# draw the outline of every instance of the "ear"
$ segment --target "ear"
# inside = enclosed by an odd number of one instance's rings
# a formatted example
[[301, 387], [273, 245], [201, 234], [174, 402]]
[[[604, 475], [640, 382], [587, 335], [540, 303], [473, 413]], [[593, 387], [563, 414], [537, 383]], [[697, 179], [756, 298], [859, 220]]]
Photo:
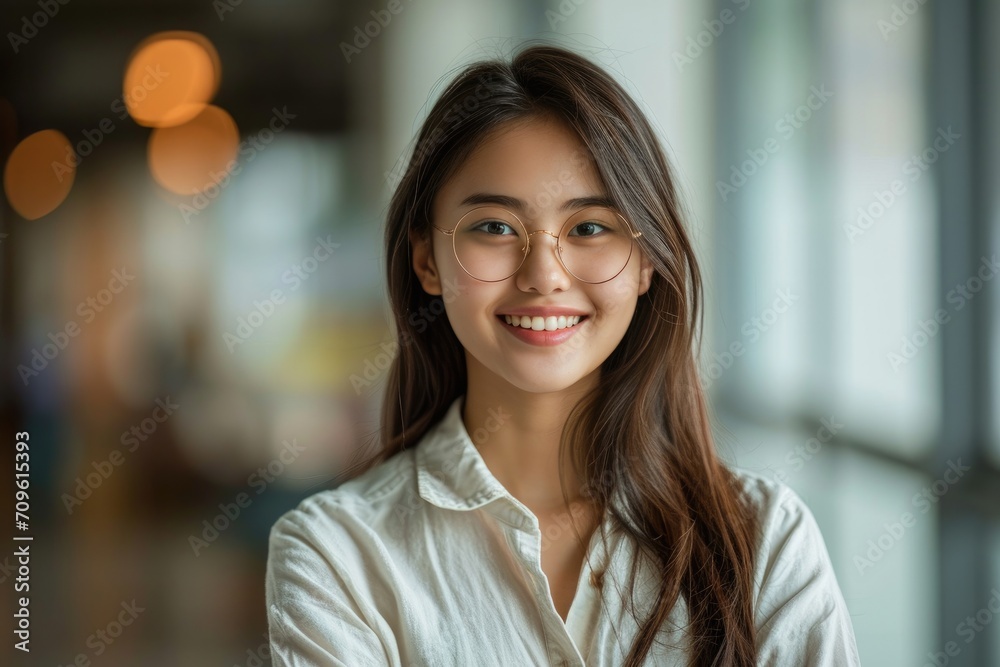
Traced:
[[640, 283], [639, 295], [645, 294], [648, 290], [650, 286], [653, 272], [653, 267], [652, 263], [648, 258], [645, 253], [640, 253], [641, 261], [640, 276], [639, 285]]
[[432, 295], [442, 295], [441, 281], [433, 254], [433, 244], [430, 234], [421, 237], [415, 230], [410, 230], [409, 235], [410, 244], [412, 249], [412, 264], [415, 272], [425, 292]]

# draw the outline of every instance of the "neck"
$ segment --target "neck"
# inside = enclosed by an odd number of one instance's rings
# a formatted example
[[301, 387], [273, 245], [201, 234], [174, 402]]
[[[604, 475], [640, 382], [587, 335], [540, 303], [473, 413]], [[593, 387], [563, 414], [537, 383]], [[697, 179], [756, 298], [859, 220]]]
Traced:
[[491, 374], [487, 377], [485, 369], [470, 359], [467, 390], [462, 415], [465, 427], [490, 471], [512, 496], [537, 513], [556, 511], [566, 507], [560, 484], [560, 471], [564, 471], [566, 494], [570, 505], [586, 504], [581, 482], [573, 472], [567, 454], [565, 464], [560, 465], [559, 456], [560, 438], [570, 411], [598, 379], [594, 373], [572, 386], [558, 391], [542, 393], [524, 391]]

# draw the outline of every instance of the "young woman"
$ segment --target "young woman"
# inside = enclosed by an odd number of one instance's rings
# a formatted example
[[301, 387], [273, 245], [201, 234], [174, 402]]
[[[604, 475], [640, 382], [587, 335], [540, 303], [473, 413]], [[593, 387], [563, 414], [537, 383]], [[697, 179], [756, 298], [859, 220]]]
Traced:
[[789, 488], [753, 473], [731, 470], [716, 457], [695, 358], [701, 294], [699, 268], [682, 221], [673, 175], [651, 126], [628, 94], [602, 68], [560, 47], [536, 46], [518, 51], [510, 62], [487, 61], [468, 66], [447, 87], [425, 121], [407, 170], [391, 201], [385, 235], [389, 294], [399, 340], [383, 403], [382, 446], [350, 481], [309, 497], [272, 528], [266, 587], [272, 662], [276, 665], [508, 666], [541, 665], [859, 665], [852, 625], [820, 532], [809, 510]]

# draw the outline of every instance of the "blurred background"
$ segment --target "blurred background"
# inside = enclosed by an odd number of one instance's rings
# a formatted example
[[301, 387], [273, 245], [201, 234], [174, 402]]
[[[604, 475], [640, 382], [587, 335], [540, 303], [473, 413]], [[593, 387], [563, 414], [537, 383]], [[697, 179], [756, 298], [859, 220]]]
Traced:
[[[0, 424], [3, 512], [14, 513], [17, 434], [26, 431], [30, 448], [30, 528], [21, 532], [5, 519], [0, 578], [3, 665], [269, 665], [263, 588], [269, 526], [304, 497], [333, 485], [360, 445], [372, 442], [393, 334], [385, 301], [381, 236], [386, 206], [430, 105], [459, 68], [481, 57], [505, 56], [527, 39], [563, 44], [603, 65], [637, 98], [664, 140], [678, 176], [708, 290], [702, 365], [720, 451], [729, 462], [784, 480], [805, 499], [823, 530], [866, 665], [999, 665], [1000, 661], [1000, 299], [997, 288], [1000, 175], [1000, 3], [986, 0], [447, 1], [399, 0], [365, 3], [258, 0], [5, 0], [0, 15], [0, 148], [5, 170], [0, 225]], [[30, 533], [31, 654], [15, 651], [17, 549]]]

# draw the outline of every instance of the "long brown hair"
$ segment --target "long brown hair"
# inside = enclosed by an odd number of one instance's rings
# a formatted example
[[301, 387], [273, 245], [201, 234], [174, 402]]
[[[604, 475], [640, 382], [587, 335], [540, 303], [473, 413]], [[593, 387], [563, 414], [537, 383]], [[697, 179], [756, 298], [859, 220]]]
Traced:
[[575, 405], [560, 438], [560, 456], [567, 454], [601, 516], [608, 510], [615, 526], [638, 544], [629, 582], [629, 606], [636, 615], [633, 594], [638, 558], [646, 558], [659, 578], [659, 595], [646, 619], [635, 618], [640, 628], [624, 664], [641, 665], [680, 597], [687, 606], [690, 665], [754, 665], [756, 656], [753, 605], [753, 563], [760, 525], [733, 474], [717, 459], [696, 361], [701, 346], [702, 288], [697, 261], [683, 225], [672, 172], [651, 126], [630, 96], [603, 69], [571, 51], [548, 45], [533, 45], [517, 51], [510, 60], [484, 60], [465, 67], [447, 86], [423, 123], [406, 169], [389, 205], [385, 235], [388, 292], [400, 347], [388, 375], [382, 414], [380, 451], [360, 466], [361, 472], [415, 445], [468, 387], [463, 349], [445, 316], [427, 317], [428, 313], [442, 313], [441, 297], [426, 294], [415, 277], [409, 233], [427, 238], [435, 194], [487, 134], [509, 121], [553, 114], [574, 130], [585, 144], [613, 203], [642, 234], [636, 241], [655, 267], [649, 289], [639, 300], [625, 337], [602, 365], [598, 385]]

